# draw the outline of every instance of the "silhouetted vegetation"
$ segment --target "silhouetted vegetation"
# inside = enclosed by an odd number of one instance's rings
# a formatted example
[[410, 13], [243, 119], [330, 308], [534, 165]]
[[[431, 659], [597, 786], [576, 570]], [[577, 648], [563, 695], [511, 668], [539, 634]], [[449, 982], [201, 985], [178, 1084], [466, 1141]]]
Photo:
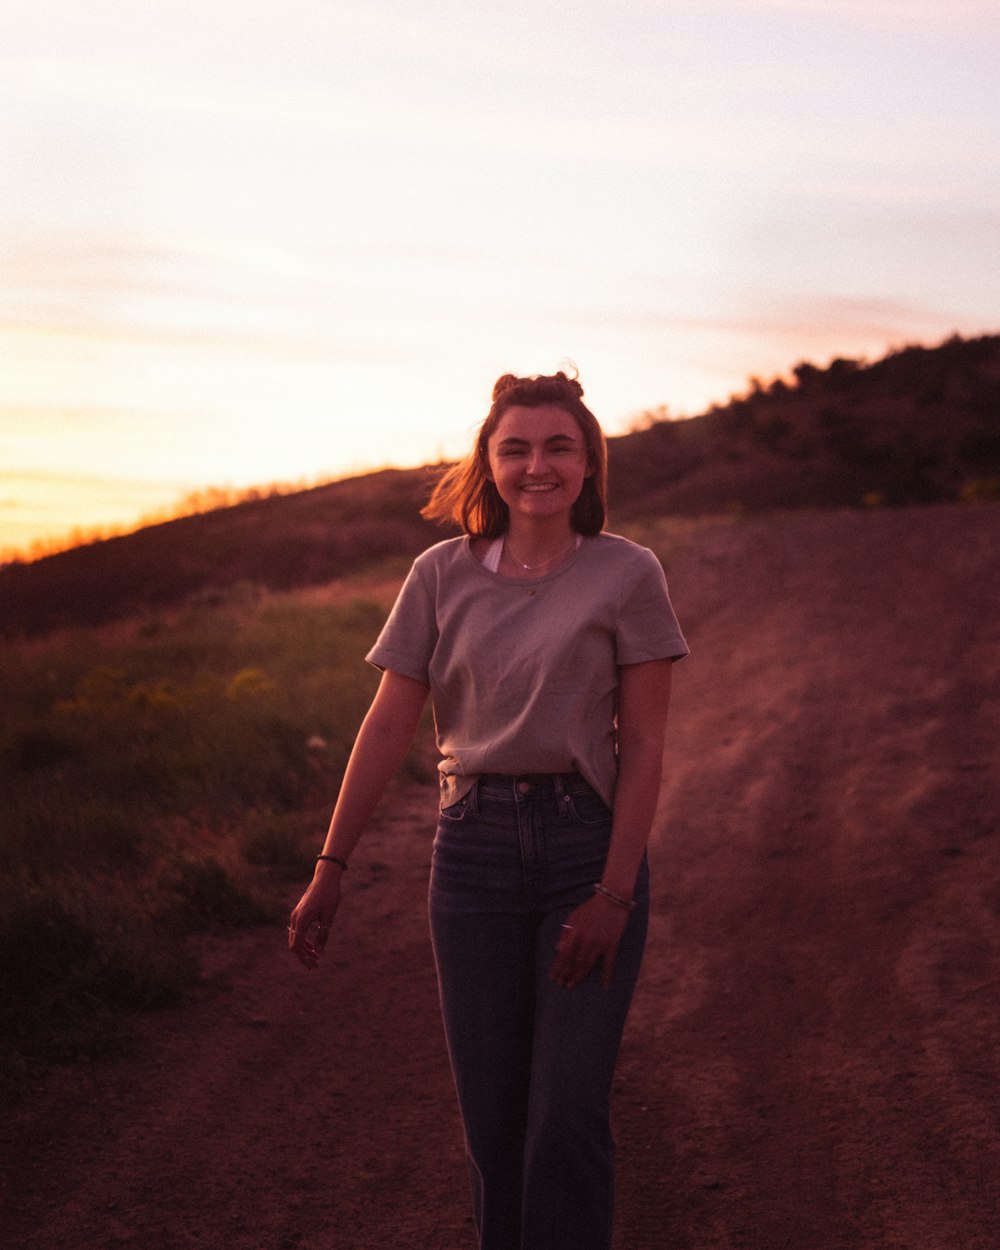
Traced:
[[731, 511], [756, 513], [791, 508], [896, 505], [994, 498], [1000, 478], [1000, 335], [968, 340], [953, 338], [935, 348], [907, 347], [873, 364], [838, 358], [825, 369], [804, 361], [791, 369], [791, 380], [777, 379], [766, 385], [754, 379], [747, 394], [692, 420], [670, 423], [656, 422], [612, 442], [610, 484], [615, 515], [624, 518], [666, 513], [693, 515]]

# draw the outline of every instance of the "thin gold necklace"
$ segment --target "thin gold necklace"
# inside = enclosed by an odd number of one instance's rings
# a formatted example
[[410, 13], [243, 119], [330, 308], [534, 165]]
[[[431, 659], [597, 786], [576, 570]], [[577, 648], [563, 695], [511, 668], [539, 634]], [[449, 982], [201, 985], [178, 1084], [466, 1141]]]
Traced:
[[505, 548], [512, 561], [525, 571], [534, 571], [543, 568], [552, 563], [560, 557], [570, 551], [576, 545], [576, 536], [575, 536], [568, 545], [553, 556], [542, 562], [533, 566], [525, 563], [514, 553], [509, 543], [509, 539], [505, 539]]

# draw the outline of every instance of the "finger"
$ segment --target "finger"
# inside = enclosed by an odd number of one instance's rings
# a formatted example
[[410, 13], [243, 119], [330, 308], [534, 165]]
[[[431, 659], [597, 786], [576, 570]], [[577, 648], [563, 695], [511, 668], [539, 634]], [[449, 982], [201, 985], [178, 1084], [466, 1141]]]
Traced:
[[598, 957], [597, 954], [593, 953], [581, 954], [576, 963], [572, 983], [573, 988], [582, 983], [589, 975], [594, 967]]
[[550, 979], [559, 984], [564, 984], [573, 971], [575, 959], [571, 947], [566, 947], [559, 950], [550, 970]]
[[309, 926], [304, 926], [293, 917], [288, 929], [288, 949], [304, 964], [309, 967], [314, 950], [313, 944], [309, 942], [306, 936]]
[[577, 944], [565, 952], [565, 957], [557, 960], [552, 971], [552, 978], [557, 983], [567, 988], [573, 988], [586, 979], [596, 961], [596, 954], [591, 953]]
[[550, 969], [550, 980], [560, 981], [564, 978], [568, 971], [571, 947], [569, 939], [563, 934], [558, 941], [555, 958]]
[[294, 953], [299, 960], [306, 968], [314, 968], [318, 965], [319, 959], [319, 954], [314, 945], [309, 941], [301, 938], [297, 945]]
[[570, 974], [576, 940], [573, 925], [563, 924], [560, 930], [560, 934], [556, 946], [556, 957], [550, 970], [550, 979], [562, 985]]

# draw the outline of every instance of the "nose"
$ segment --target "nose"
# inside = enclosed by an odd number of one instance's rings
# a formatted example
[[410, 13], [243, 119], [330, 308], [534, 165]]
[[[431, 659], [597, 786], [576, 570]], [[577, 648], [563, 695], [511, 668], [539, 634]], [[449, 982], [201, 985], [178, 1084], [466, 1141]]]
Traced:
[[548, 470], [548, 465], [545, 453], [544, 448], [533, 448], [529, 451], [527, 466], [527, 472], [533, 476], [543, 476]]

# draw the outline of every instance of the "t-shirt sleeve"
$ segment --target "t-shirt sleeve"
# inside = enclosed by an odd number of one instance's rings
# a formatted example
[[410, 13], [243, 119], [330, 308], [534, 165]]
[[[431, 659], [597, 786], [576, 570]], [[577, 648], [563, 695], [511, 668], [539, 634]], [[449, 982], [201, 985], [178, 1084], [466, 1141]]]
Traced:
[[388, 669], [429, 685], [429, 665], [439, 637], [434, 599], [416, 563], [411, 569], [401, 589], [390, 614], [375, 644], [365, 658], [373, 666], [382, 670]]
[[690, 653], [672, 606], [663, 568], [654, 554], [647, 549], [642, 549], [641, 554], [628, 569], [623, 580], [616, 630], [616, 659], [618, 664], [632, 664], [667, 658], [678, 660]]

